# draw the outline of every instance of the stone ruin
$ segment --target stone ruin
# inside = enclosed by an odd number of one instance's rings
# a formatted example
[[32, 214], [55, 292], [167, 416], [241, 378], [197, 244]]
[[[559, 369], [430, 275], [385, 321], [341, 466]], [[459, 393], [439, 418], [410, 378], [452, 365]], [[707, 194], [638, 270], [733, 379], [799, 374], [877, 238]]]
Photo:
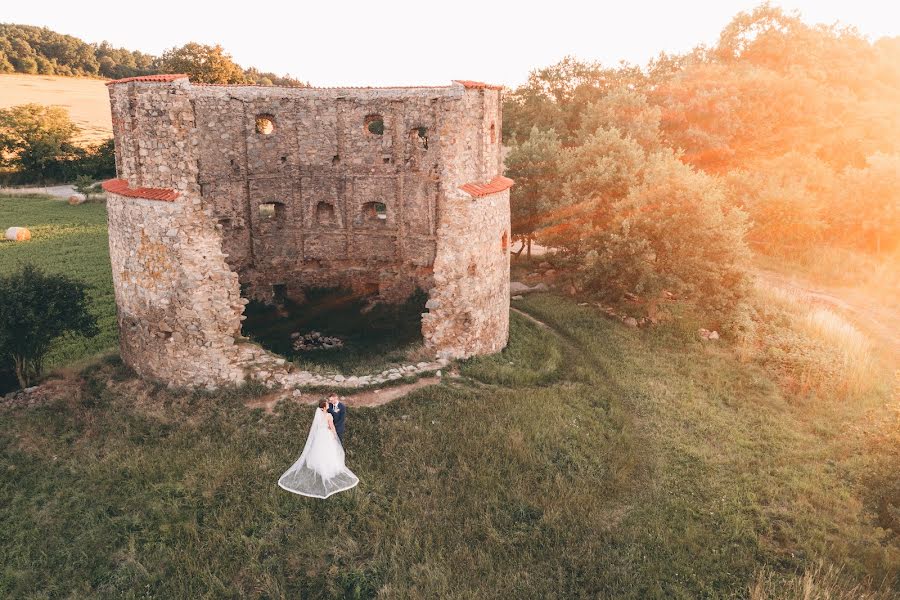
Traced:
[[241, 336], [242, 315], [249, 299], [303, 298], [304, 289], [340, 286], [388, 303], [401, 303], [418, 288], [428, 293], [422, 320], [423, 341], [436, 360], [418, 369], [438, 368], [452, 359], [498, 352], [507, 343], [509, 298], [510, 179], [502, 177], [500, 88], [477, 82], [457, 81], [446, 87], [378, 88], [296, 88], [192, 84], [185, 75], [154, 75], [108, 82], [116, 152], [117, 178], [106, 182], [110, 251], [123, 361], [140, 374], [172, 385], [216, 387], [256, 380], [270, 386], [365, 385], [379, 378], [326, 378], [303, 371]]

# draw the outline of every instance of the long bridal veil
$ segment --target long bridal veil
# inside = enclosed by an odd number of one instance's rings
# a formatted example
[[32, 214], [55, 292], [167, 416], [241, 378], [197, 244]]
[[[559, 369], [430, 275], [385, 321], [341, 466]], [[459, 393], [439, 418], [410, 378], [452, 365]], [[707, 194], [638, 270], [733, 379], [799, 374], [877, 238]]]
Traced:
[[305, 446], [299, 459], [279, 478], [278, 485], [287, 491], [306, 496], [324, 499], [331, 495], [351, 488], [357, 485], [359, 480], [345, 465], [345, 454], [342, 446], [328, 427], [325, 415], [322, 410], [316, 409], [315, 414]]

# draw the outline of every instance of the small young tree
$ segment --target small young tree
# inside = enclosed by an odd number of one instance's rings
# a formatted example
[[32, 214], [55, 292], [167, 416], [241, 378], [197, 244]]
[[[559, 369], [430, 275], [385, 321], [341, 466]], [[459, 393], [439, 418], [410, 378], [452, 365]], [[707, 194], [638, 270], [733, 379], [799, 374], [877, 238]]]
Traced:
[[90, 201], [92, 194], [99, 193], [98, 187], [90, 176], [86, 175], [80, 175], [75, 180], [72, 187], [78, 192], [84, 195], [86, 201]]
[[48, 274], [31, 265], [26, 265], [14, 273], [0, 277], [0, 352], [13, 361], [18, 382], [24, 388], [32, 384], [43, 372], [43, 361], [53, 341], [64, 335], [81, 335], [92, 337], [99, 332], [95, 317], [87, 310], [86, 285], [63, 275]]

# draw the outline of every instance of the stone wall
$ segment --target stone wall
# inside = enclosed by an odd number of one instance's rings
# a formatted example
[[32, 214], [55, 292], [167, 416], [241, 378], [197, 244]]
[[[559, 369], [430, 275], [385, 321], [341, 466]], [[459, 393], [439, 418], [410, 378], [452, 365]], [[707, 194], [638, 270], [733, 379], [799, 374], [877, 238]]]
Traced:
[[389, 302], [402, 302], [418, 287], [428, 292], [427, 313], [423, 315], [423, 337], [436, 356], [454, 358], [499, 351], [508, 337], [509, 181], [500, 175], [500, 90], [473, 82], [459, 82], [445, 88], [329, 89], [191, 85], [184, 76], [147, 76], [110, 83], [118, 179], [108, 183], [110, 246], [124, 360], [142, 373], [176, 385], [216, 386], [268, 374], [264, 381], [288, 386], [309, 379], [239, 335], [245, 295], [271, 301], [276, 287], [297, 298], [309, 287], [344, 286]]

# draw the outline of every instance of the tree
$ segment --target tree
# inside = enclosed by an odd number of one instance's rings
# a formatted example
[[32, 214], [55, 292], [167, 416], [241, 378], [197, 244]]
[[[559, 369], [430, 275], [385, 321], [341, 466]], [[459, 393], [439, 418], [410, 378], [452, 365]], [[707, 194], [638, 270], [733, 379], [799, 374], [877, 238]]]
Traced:
[[869, 157], [865, 168], [848, 168], [839, 178], [838, 188], [844, 192], [841, 196], [843, 210], [832, 212], [829, 217], [833, 234], [846, 245], [875, 253], [890, 251], [900, 246], [900, 154], [885, 155], [880, 153]]
[[99, 184], [95, 183], [94, 179], [88, 175], [80, 175], [75, 180], [73, 187], [76, 191], [84, 195], [86, 201], [90, 201], [91, 194], [98, 194], [101, 190]]
[[54, 340], [64, 335], [81, 335], [92, 337], [99, 332], [95, 317], [87, 310], [86, 285], [64, 275], [48, 274], [31, 265], [25, 265], [17, 272], [0, 277], [0, 351], [13, 361], [18, 382], [23, 388], [30, 385], [43, 373], [43, 361]]
[[560, 190], [556, 180], [561, 152], [561, 145], [554, 130], [542, 131], [533, 126], [526, 140], [511, 147], [506, 159], [507, 174], [516, 181], [516, 185], [512, 188], [510, 200], [512, 216], [512, 233], [515, 238], [520, 239], [527, 248], [527, 256], [531, 258], [531, 245], [538, 227], [559, 200]]
[[226, 84], [231, 83], [247, 83], [248, 81], [242, 68], [233, 61], [230, 55], [224, 52], [222, 46], [218, 45], [211, 46], [191, 42], [179, 48], [173, 48], [166, 51], [161, 58], [160, 71], [164, 73], [185, 73], [193, 82]]
[[37, 174], [45, 174], [49, 168], [61, 162], [74, 159], [79, 154], [73, 140], [79, 129], [71, 120], [66, 110], [60, 107], [35, 104], [24, 104], [5, 109], [0, 109], [0, 166], [8, 166]]
[[649, 156], [641, 183], [614, 205], [609, 223], [585, 236], [579, 275], [583, 286], [613, 301], [621, 301], [629, 292], [653, 301], [665, 289], [705, 311], [710, 318], [727, 327], [748, 292], [750, 281], [748, 273], [749, 251], [744, 239], [747, 215], [727, 203], [724, 189], [718, 179], [695, 170], [681, 162], [675, 154], [667, 151]]
[[726, 178], [732, 203], [749, 214], [752, 224], [747, 240], [757, 249], [767, 254], [795, 253], [821, 243], [827, 224], [825, 218], [828, 199], [833, 192], [835, 175], [829, 165], [811, 155], [792, 152], [779, 157], [750, 164], [744, 169], [736, 169], [729, 172]]
[[581, 119], [579, 139], [583, 140], [601, 129], [617, 129], [623, 137], [630, 137], [648, 151], [655, 151], [661, 147], [661, 134], [660, 130], [661, 108], [651, 105], [644, 94], [632, 89], [621, 87], [612, 90], [586, 107]]
[[556, 205], [544, 215], [538, 237], [542, 244], [561, 250], [568, 254], [577, 254], [581, 248], [581, 242], [587, 232], [604, 225], [609, 219], [611, 208], [615, 202], [625, 196], [633, 186], [639, 183], [646, 156], [640, 145], [631, 138], [623, 138], [617, 129], [601, 129], [584, 138], [583, 144], [564, 149], [559, 162], [559, 172], [550, 185], [558, 189]]
[[624, 63], [615, 68], [607, 68], [596, 62], [584, 62], [570, 56], [551, 66], [535, 70], [530, 73], [527, 83], [506, 96], [504, 103], [504, 138], [509, 139], [514, 136], [525, 137], [533, 125], [543, 129], [554, 129], [564, 144], [568, 144], [577, 137], [581, 117], [586, 107], [616, 88], [625, 87], [640, 89], [644, 87], [647, 81], [640, 68]]

